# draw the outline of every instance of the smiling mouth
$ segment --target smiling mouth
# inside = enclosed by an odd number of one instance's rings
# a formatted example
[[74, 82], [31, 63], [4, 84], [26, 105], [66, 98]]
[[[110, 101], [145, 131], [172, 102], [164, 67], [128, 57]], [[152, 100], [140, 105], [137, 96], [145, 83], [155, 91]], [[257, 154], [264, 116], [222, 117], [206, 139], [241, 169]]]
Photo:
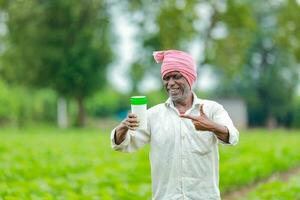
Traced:
[[169, 89], [169, 93], [171, 94], [175, 94], [179, 93], [179, 89], [177, 88], [171, 88], [173, 89]]

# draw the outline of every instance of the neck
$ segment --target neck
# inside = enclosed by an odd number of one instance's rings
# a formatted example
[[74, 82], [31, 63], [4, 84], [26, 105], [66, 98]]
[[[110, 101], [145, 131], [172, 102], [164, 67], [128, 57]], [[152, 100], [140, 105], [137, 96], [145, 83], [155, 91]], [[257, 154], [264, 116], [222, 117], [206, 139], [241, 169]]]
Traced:
[[192, 107], [193, 101], [193, 95], [191, 92], [184, 100], [180, 101], [173, 102], [174, 104], [174, 105], [180, 113], [181, 114], [185, 113], [186, 111]]

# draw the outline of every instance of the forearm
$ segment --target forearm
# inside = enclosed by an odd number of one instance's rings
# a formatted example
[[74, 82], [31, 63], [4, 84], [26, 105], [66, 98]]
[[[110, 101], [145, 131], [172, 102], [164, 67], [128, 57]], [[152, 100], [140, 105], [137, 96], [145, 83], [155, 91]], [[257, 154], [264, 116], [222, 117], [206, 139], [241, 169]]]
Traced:
[[216, 123], [214, 122], [212, 127], [211, 130], [219, 139], [226, 143], [229, 143], [229, 131], [227, 127]]

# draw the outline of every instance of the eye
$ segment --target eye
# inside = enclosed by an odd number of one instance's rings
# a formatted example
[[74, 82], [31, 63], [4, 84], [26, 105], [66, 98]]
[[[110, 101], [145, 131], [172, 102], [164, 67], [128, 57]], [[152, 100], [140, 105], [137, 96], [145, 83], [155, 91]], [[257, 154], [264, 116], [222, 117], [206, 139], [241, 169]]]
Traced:
[[176, 74], [174, 77], [174, 79], [178, 80], [182, 78], [182, 75], [180, 74]]
[[170, 77], [171, 76], [166, 76], [164, 77], [163, 78], [164, 81], [169, 81]]

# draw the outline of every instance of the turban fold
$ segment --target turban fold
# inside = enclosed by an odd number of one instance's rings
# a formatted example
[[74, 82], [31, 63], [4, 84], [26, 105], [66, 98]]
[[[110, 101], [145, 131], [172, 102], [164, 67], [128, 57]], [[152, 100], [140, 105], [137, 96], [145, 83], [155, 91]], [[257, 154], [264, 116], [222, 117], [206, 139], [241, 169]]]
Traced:
[[195, 61], [192, 57], [192, 56], [185, 52], [177, 50], [167, 50], [165, 51], [157, 51], [153, 52], [153, 54], [154, 58], [157, 63], [162, 63], [161, 70], [162, 79], [167, 73], [175, 71], [179, 71], [188, 82], [191, 88], [197, 78], [196, 65]]

